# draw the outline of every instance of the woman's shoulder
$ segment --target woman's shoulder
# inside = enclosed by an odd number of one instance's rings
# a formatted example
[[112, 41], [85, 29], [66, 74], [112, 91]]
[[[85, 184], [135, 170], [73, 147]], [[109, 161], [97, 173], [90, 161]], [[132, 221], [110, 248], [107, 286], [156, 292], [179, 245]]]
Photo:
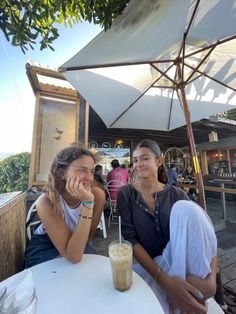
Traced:
[[40, 214], [44, 213], [49, 211], [52, 212], [53, 206], [52, 202], [51, 202], [47, 193], [44, 193], [40, 195], [36, 202], [37, 213], [38, 212]]
[[121, 193], [128, 194], [132, 193], [130, 192], [135, 190], [135, 186], [134, 188], [133, 184], [126, 184], [122, 186], [119, 188], [119, 192]]
[[167, 185], [167, 189], [168, 193], [171, 193], [178, 201], [178, 199], [180, 200], [182, 199], [187, 200], [189, 199], [186, 193], [179, 187], [171, 185]]
[[169, 194], [173, 194], [179, 196], [187, 195], [186, 194], [180, 187], [168, 184], [166, 184], [166, 186], [164, 190], [163, 191], [164, 193]]
[[36, 207], [47, 206], [52, 206], [52, 204], [49, 198], [47, 193], [42, 193], [39, 197], [36, 202]]

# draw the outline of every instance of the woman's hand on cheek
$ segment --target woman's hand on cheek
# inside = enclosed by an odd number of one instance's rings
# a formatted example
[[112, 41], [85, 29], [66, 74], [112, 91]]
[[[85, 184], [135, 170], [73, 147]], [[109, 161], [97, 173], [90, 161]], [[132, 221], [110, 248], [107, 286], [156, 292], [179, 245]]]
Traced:
[[74, 176], [70, 177], [67, 181], [66, 186], [66, 190], [74, 197], [78, 198], [78, 193], [79, 189], [80, 179], [78, 177]]
[[67, 191], [74, 197], [83, 201], [90, 201], [94, 199], [94, 195], [88, 190], [84, 187], [83, 183], [79, 177], [72, 176], [72, 177], [68, 179], [66, 186]]
[[79, 199], [83, 201], [92, 201], [94, 200], [94, 196], [87, 188], [86, 190], [83, 184], [83, 182], [80, 182], [79, 187]]

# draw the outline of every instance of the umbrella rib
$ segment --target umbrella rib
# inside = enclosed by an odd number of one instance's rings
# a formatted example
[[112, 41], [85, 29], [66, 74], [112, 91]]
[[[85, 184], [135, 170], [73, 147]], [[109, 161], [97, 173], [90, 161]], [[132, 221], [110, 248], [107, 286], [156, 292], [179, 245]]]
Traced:
[[196, 13], [198, 7], [200, 2], [200, 0], [197, 0], [196, 5], [195, 3], [195, 7], [190, 19], [186, 32], [185, 31], [186, 37], [187, 37], [189, 30], [191, 26]]
[[173, 103], [174, 92], [174, 88], [172, 91], [172, 94], [171, 101], [169, 113], [168, 124], [168, 128], [167, 128], [169, 131], [170, 123], [171, 115]]
[[203, 75], [201, 74], [198, 75], [194, 78], [187, 83], [190, 84], [196, 80]]
[[[197, 70], [195, 71], [206, 77], [216, 82], [217, 83], [221, 84], [221, 85], [234, 91], [235, 93], [236, 89], [216, 79], [210, 76], [204, 72], [200, 71], [201, 70]], [[186, 63], [185, 62], [185, 66], [186, 66], [192, 69], [193, 70], [195, 70], [195, 68], [190, 65]]]
[[185, 58], [188, 58], [194, 55], [209, 49], [209, 48], [217, 46], [223, 44], [228, 41], [235, 39], [236, 39], [236, 35], [235, 35], [219, 40], [216, 42], [212, 44], [202, 48], [186, 55]]
[[[190, 18], [190, 20], [187, 28], [183, 35], [183, 39], [182, 44], [180, 48], [180, 50], [178, 54], [178, 57], [176, 58], [180, 58], [180, 56], [183, 48], [185, 51], [185, 44], [188, 33], [191, 26], [197, 10], [198, 6], [199, 6], [200, 0], [197, 0], [196, 5], [195, 3], [195, 7]], [[184, 56], [184, 51], [183, 53], [183, 58]]]
[[109, 126], [109, 128], [113, 126], [129, 109], [136, 103], [137, 103], [138, 100], [152, 87], [153, 87], [153, 85], [159, 81], [165, 73], [169, 71], [169, 69], [175, 64], [171, 64], [173, 65], [169, 66], [167, 70], [151, 84], [140, 96], [123, 111]]
[[167, 86], [163, 85], [154, 85], [156, 86], [152, 86], [152, 88], [157, 88], [170, 89], [176, 89], [175, 86], [171, 86], [165, 85]]
[[217, 45], [216, 43], [208, 52], [200, 62], [193, 72], [190, 74], [188, 78], [185, 82], [185, 84], [188, 84], [189, 81], [196, 72], [201, 66], [208, 57], [210, 55]]
[[162, 74], [161, 78], [163, 76], [165, 77], [175, 85], [175, 81], [169, 77], [166, 73], [168, 72], [171, 67], [173, 67], [174, 63], [164, 72], [158, 68], [153, 64], [151, 62], [151, 66], [158, 72]]
[[58, 71], [61, 72], [72, 71], [81, 70], [85, 70], [99, 68], [115, 67], [124, 66], [140, 65], [147, 64], [151, 65], [153, 63], [167, 63], [174, 62], [174, 60], [173, 59], [170, 59], [166, 60], [158, 60], [140, 61], [132, 61], [117, 63], [111, 63], [95, 65], [76, 66], [70, 67], [59, 67]]

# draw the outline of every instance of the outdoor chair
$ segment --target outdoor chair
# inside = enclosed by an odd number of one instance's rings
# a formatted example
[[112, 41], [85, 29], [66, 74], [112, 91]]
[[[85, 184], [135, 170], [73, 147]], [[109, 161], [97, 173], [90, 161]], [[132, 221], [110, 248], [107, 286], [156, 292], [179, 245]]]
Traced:
[[97, 227], [98, 228], [101, 230], [102, 230], [103, 234], [103, 237], [106, 238], [107, 238], [106, 224], [105, 223], [104, 213], [103, 211], [99, 222], [99, 223]]
[[27, 214], [26, 221], [26, 231], [28, 240], [30, 240], [33, 233], [36, 228], [40, 225], [41, 221], [38, 216], [36, 206], [36, 200], [31, 206]]
[[117, 193], [120, 187], [124, 185], [124, 183], [118, 180], [112, 180], [108, 182], [106, 187], [109, 198], [110, 211], [108, 221], [108, 228], [110, 228], [110, 225], [112, 221], [116, 218], [117, 200]]

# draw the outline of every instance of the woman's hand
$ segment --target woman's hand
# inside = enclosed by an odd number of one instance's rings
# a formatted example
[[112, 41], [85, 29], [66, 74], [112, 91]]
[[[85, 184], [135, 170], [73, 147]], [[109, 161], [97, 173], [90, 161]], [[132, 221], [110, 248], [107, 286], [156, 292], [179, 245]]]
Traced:
[[207, 306], [204, 299], [202, 298], [203, 296], [199, 290], [195, 288], [186, 281], [178, 277], [171, 277], [167, 275], [162, 273], [165, 277], [161, 285], [165, 290], [171, 302], [173, 309], [178, 308], [181, 312], [185, 313], [198, 314], [203, 314], [207, 313]]
[[73, 176], [67, 180], [66, 186], [66, 190], [74, 197], [82, 201], [93, 201], [94, 199], [94, 195], [90, 192], [88, 188], [86, 190], [82, 182], [79, 177], [75, 176]]

